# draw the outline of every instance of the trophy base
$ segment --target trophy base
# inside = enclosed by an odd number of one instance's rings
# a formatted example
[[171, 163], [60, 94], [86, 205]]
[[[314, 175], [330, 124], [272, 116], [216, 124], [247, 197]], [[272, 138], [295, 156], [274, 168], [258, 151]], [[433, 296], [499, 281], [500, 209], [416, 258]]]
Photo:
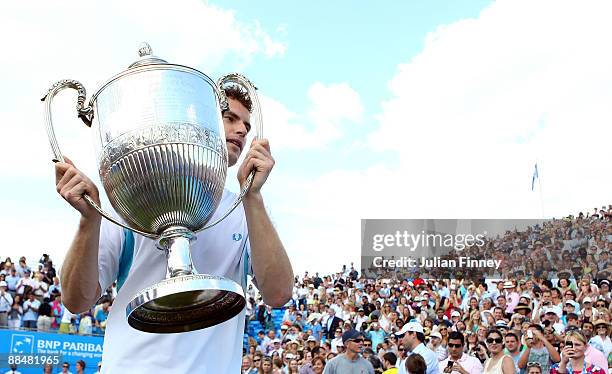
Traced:
[[134, 328], [144, 332], [157, 333], [176, 333], [192, 331], [213, 326], [229, 320], [241, 312], [247, 303], [241, 286], [229, 279], [221, 277], [202, 274], [191, 274], [178, 276], [166, 279], [138, 293], [131, 301], [126, 308], [128, 324]]

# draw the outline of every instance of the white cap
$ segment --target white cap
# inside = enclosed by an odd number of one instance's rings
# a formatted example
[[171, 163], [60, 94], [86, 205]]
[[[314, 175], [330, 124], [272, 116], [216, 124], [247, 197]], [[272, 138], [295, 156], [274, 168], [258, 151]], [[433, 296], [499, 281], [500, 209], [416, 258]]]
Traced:
[[456, 310], [451, 313], [451, 318], [454, 317], [459, 317], [462, 315], [457, 311]]
[[592, 303], [592, 299], [591, 298], [587, 296], [587, 297], [584, 298], [582, 302], [585, 303]]
[[555, 306], [551, 306], [553, 307], [544, 308], [543, 311], [544, 314], [551, 313], [553, 313], [556, 314], [560, 319], [562, 315], [562, 310], [559, 308]]
[[408, 332], [416, 332], [423, 333], [424, 335], [424, 331], [422, 325], [417, 322], [409, 322], [403, 326], [401, 330], [394, 334], [398, 335], [403, 335]]
[[442, 337], [440, 333], [436, 331], [435, 331], [430, 334], [430, 338], [436, 337], [440, 339], [442, 339]]
[[309, 336], [307, 340], [307, 342], [310, 341], [316, 342], [317, 341], [315, 337], [313, 336]]
[[5, 281], [0, 281], [0, 287], [7, 287], [7, 282]]
[[504, 285], [503, 288], [505, 289], [514, 288], [514, 285], [512, 281], [507, 281], [503, 283], [505, 284]]

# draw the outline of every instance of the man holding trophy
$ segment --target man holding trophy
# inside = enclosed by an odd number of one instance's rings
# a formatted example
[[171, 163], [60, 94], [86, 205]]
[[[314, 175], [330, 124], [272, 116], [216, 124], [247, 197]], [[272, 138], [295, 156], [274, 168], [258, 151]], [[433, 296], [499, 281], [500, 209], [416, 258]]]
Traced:
[[[245, 144], [251, 125], [251, 116], [259, 111], [255, 89], [240, 74], [216, 85], [196, 69], [166, 63], [153, 55], [146, 44], [140, 51], [141, 59], [105, 84], [92, 98], [88, 107], [84, 106], [85, 90], [77, 81], [60, 81], [46, 95], [49, 137], [55, 154], [56, 186], [58, 193], [81, 214], [79, 226], [63, 264], [61, 276], [64, 305], [75, 314], [89, 309], [112, 282], [117, 281], [119, 290], [107, 321], [102, 362], [102, 373], [148, 373], [166, 371], [181, 373], [234, 373], [240, 370], [245, 308], [244, 291], [248, 273], [253, 276], [266, 304], [276, 307], [284, 305], [291, 298], [293, 274], [288, 257], [266, 211], [261, 191], [274, 165], [268, 140], [256, 137], [250, 145]], [[101, 210], [98, 190], [94, 183], [59, 152], [50, 120], [50, 102], [56, 92], [66, 87], [79, 89], [79, 117], [96, 131], [95, 139], [100, 139], [100, 177], [115, 212], [108, 214]], [[237, 174], [242, 190], [239, 198], [224, 188], [226, 168], [236, 164], [243, 149], [249, 147]]]

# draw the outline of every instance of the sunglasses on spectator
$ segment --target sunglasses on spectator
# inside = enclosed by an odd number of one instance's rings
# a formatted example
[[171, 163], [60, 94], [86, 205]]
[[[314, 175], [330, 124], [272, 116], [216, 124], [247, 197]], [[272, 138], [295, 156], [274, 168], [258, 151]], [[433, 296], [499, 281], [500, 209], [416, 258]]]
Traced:
[[460, 348], [464, 346], [462, 344], [458, 344], [448, 343], [448, 345], [447, 343], [448, 347], [453, 348]]
[[364, 342], [364, 345], [366, 346], [370, 346], [373, 344], [370, 342]]
[[605, 308], [605, 303], [597, 303], [596, 306], [598, 308], [602, 307]]
[[594, 327], [597, 329], [606, 329], [608, 328], [607, 325], [601, 324]]
[[536, 367], [541, 368], [541, 364], [538, 362], [530, 362], [527, 364], [527, 368], [534, 367]]
[[489, 344], [493, 344], [493, 343], [497, 344], [501, 344], [503, 342], [503, 338], [487, 338], [486, 341]]
[[356, 339], [350, 340], [349, 341], [357, 343], [363, 343], [364, 341], [364, 339], [360, 338]]

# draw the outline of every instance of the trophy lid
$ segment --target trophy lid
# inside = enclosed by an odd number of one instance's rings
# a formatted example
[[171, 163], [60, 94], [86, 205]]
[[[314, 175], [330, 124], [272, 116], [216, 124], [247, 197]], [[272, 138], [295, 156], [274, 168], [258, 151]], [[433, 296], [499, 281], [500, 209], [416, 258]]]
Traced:
[[139, 48], [138, 53], [140, 58], [129, 66], [128, 69], [147, 65], [160, 64], [166, 64], [168, 62], [154, 55], [150, 46], [147, 42], [143, 42]]

